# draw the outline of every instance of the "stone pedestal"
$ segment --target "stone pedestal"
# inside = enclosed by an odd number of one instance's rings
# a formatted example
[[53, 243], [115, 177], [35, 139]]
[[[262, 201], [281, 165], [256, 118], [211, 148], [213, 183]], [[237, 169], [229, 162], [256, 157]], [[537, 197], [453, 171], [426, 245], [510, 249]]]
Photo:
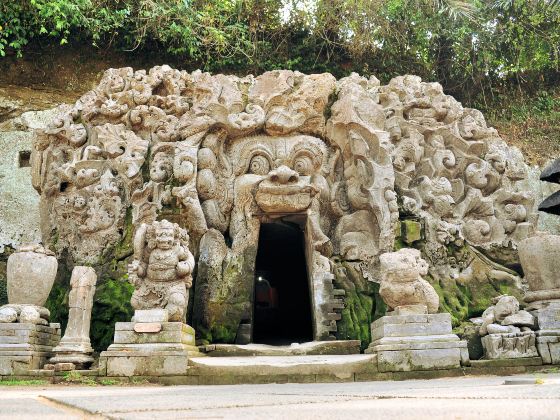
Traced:
[[460, 368], [461, 364], [465, 365], [469, 363], [467, 345], [466, 341], [461, 341], [457, 335], [452, 334], [451, 319], [449, 313], [427, 314], [393, 315], [389, 314], [371, 323], [372, 342], [365, 353], [377, 353], [378, 368], [380, 372], [409, 371]]
[[154, 316], [156, 311], [135, 311], [134, 321], [140, 321], [145, 320], [149, 322], [122, 322], [116, 323], [115, 330], [114, 343], [104, 352], [100, 356], [100, 368], [106, 367], [106, 376], [172, 376], [183, 375], [187, 373], [189, 357], [198, 357], [203, 356], [195, 345], [195, 332], [193, 328], [183, 322], [173, 322], [159, 321], [159, 319], [167, 319], [167, 310], [156, 310], [165, 313], [163, 317]]
[[553, 302], [544, 307], [533, 312], [534, 315], [537, 319], [539, 329], [536, 333], [536, 345], [544, 364], [560, 364], [560, 302]]
[[52, 323], [48, 325], [41, 325], [29, 323], [0, 323], [0, 375], [20, 375], [27, 374], [29, 370], [36, 369], [41, 369], [51, 356], [53, 355], [52, 350], [59, 343], [61, 336], [60, 324], [56, 323]]

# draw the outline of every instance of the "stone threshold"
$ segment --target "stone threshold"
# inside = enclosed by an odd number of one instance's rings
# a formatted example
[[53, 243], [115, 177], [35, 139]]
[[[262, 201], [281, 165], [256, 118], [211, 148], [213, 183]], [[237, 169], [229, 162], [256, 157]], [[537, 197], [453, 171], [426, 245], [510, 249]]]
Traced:
[[337, 340], [335, 341], [316, 341], [279, 346], [253, 343], [244, 345], [230, 344], [212, 344], [198, 347], [201, 351], [212, 357], [230, 357], [271, 356], [290, 356], [313, 355], [343, 355], [360, 354], [360, 340]]

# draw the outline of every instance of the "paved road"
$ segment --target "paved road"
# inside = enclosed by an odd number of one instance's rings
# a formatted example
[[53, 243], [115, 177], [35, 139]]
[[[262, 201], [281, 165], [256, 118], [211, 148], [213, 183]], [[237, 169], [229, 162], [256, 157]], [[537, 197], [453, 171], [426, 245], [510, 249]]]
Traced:
[[[416, 419], [560, 419], [560, 374], [541, 374], [505, 377], [471, 377], [425, 380], [319, 384], [288, 384], [209, 386], [136, 386], [130, 387], [108, 386], [81, 387], [73, 386], [60, 386], [0, 387], [0, 419], [77, 419], [81, 418], [118, 419], [267, 419], [347, 419], [356, 420], [368, 418], [393, 419], [411, 418]], [[520, 381], [531, 378], [542, 379], [543, 384], [505, 384], [506, 380]]]

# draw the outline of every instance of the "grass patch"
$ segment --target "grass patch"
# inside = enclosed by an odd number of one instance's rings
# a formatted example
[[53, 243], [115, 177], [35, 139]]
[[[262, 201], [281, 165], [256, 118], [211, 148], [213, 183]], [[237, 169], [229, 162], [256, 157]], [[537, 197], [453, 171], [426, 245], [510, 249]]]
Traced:
[[1, 380], [0, 382], [0, 386], [30, 386], [47, 385], [49, 382], [45, 380], [19, 380], [9, 379], [7, 380]]
[[94, 386], [98, 385], [96, 381], [92, 377], [86, 376], [83, 375], [76, 371], [68, 371], [64, 376], [64, 381], [67, 383], [85, 385], [90, 386]]

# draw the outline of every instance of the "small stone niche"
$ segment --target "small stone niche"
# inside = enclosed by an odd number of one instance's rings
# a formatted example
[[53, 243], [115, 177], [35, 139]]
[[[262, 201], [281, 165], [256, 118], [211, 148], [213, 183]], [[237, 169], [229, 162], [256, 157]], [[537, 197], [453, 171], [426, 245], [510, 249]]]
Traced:
[[18, 167], [20, 168], [27, 167], [31, 167], [31, 151], [25, 150], [21, 150], [23, 151], [19, 151], [18, 158]]

